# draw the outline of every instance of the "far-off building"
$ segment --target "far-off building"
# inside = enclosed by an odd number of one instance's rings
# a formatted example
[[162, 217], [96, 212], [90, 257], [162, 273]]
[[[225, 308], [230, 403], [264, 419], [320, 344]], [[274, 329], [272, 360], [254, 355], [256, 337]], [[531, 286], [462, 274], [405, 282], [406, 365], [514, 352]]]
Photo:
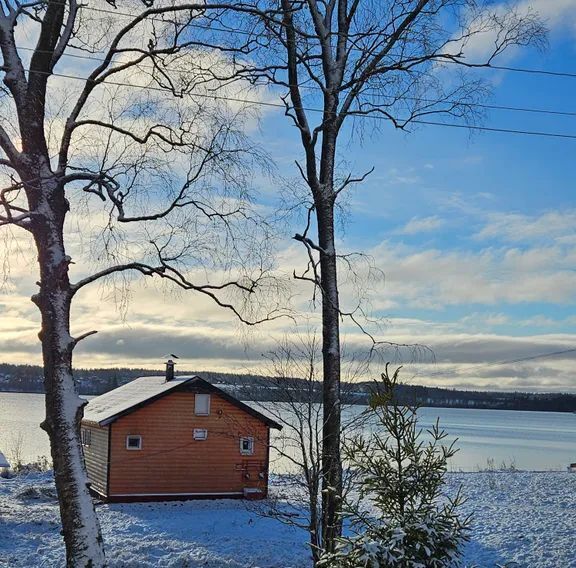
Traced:
[[0, 450], [0, 469], [5, 469], [10, 468], [10, 465], [8, 461], [2, 452]]
[[173, 366], [168, 365], [166, 376], [142, 377], [91, 400], [85, 409], [81, 432], [85, 461], [92, 492], [104, 501], [149, 501], [199, 498], [265, 498], [268, 488], [270, 428], [281, 429], [279, 424], [229, 394], [197, 376], [174, 376]]

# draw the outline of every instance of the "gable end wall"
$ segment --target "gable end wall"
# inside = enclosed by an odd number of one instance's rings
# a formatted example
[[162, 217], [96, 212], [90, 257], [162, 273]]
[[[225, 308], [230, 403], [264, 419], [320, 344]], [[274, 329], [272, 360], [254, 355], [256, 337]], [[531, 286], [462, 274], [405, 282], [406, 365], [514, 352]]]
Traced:
[[[259, 488], [264, 494], [267, 489], [269, 427], [261, 421], [216, 394], [211, 393], [210, 416], [195, 416], [194, 411], [194, 392], [175, 391], [116, 420], [111, 434], [109, 487], [111, 496], [200, 494], [241, 495], [245, 488]], [[244, 457], [240, 452], [240, 439], [243, 435], [255, 438], [254, 455]], [[128, 435], [142, 435], [142, 450], [126, 450], [126, 439]], [[208, 439], [204, 441], [193, 440], [194, 428], [208, 429]]]

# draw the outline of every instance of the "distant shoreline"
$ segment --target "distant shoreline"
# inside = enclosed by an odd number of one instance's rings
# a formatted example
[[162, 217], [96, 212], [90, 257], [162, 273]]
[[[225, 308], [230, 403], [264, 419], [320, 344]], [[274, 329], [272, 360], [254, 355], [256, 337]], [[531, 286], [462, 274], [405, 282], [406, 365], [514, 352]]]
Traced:
[[[576, 412], [576, 393], [487, 391], [480, 391], [445, 388], [404, 383], [398, 386], [396, 395], [401, 403], [433, 408], [447, 408], [536, 411], [569, 413]], [[281, 402], [289, 392], [302, 402], [309, 400], [320, 402], [322, 389], [321, 382], [315, 382], [313, 386], [303, 379], [286, 377], [281, 379], [260, 375], [206, 371], [179, 371], [177, 375], [198, 375], [231, 391], [237, 398], [259, 402]], [[117, 368], [83, 369], [78, 368], [73, 371], [80, 395], [100, 395], [139, 377], [146, 376], [158, 376], [163, 371], [138, 368]], [[39, 366], [0, 363], [0, 392], [43, 394], [43, 369]], [[342, 400], [344, 404], [367, 405], [373, 386], [372, 381], [359, 381], [352, 383], [342, 382]]]
[[[569, 408], [563, 409], [533, 408], [520, 408], [512, 406], [508, 407], [504, 406], [489, 406], [489, 401], [484, 401], [482, 405], [471, 406], [467, 404], [451, 403], [417, 403], [420, 408], [450, 408], [464, 410], [487, 410], [498, 411], [539, 412], [560, 413], [565, 414], [576, 413], [576, 411]], [[33, 390], [8, 390], [0, 387], [0, 394], [33, 394], [44, 395], [45, 391]], [[265, 398], [261, 397], [256, 400], [249, 398], [241, 398], [246, 402], [258, 403], [259, 402], [275, 402], [274, 398]], [[367, 406], [367, 400], [363, 401], [356, 401], [346, 402], [345, 404], [350, 405]], [[98, 396], [98, 394], [81, 392], [79, 396]], [[494, 393], [494, 391], [486, 391], [486, 394], [503, 394], [501, 393]], [[530, 393], [520, 393], [524, 395]], [[571, 397], [574, 395], [565, 395]], [[465, 391], [456, 391], [459, 392], [467, 392]]]

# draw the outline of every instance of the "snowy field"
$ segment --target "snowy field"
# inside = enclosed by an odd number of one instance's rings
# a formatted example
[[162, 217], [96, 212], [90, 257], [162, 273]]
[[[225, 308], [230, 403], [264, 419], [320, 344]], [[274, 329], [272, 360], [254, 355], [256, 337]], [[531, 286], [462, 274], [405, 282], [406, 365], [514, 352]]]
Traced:
[[[266, 568], [310, 567], [304, 532], [287, 527], [272, 519], [260, 517], [243, 501], [219, 500], [140, 504], [97, 505], [111, 567]], [[466, 545], [464, 558], [466, 566], [493, 567], [497, 564], [530, 568], [576, 568], [576, 474], [557, 472], [483, 472], [479, 473], [450, 473], [447, 487], [453, 492], [460, 483], [469, 500], [462, 512], [475, 514], [471, 541]], [[63, 547], [59, 533], [58, 509], [50, 474], [31, 474], [14, 480], [0, 480], [0, 567], [58, 567], [63, 565]]]

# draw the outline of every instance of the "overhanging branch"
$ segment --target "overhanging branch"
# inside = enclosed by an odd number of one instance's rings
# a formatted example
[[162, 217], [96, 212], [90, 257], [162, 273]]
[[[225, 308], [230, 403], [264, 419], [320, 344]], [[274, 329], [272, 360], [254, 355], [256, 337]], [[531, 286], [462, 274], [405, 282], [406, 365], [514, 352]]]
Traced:
[[159, 265], [155, 266], [144, 263], [136, 262], [113, 266], [93, 274], [71, 285], [72, 296], [84, 287], [101, 279], [123, 272], [135, 271], [147, 276], [156, 276], [169, 281], [184, 290], [199, 292], [209, 297], [219, 306], [232, 312], [238, 320], [247, 325], [252, 326], [284, 317], [290, 317], [286, 310], [280, 309], [273, 309], [264, 316], [256, 319], [248, 319], [231, 303], [220, 298], [216, 292], [232, 288], [238, 289], [249, 295], [254, 293], [261, 283], [262, 278], [257, 278], [245, 284], [237, 281], [230, 281], [219, 285], [209, 284], [197, 284], [192, 282], [179, 270], [160, 259]]

